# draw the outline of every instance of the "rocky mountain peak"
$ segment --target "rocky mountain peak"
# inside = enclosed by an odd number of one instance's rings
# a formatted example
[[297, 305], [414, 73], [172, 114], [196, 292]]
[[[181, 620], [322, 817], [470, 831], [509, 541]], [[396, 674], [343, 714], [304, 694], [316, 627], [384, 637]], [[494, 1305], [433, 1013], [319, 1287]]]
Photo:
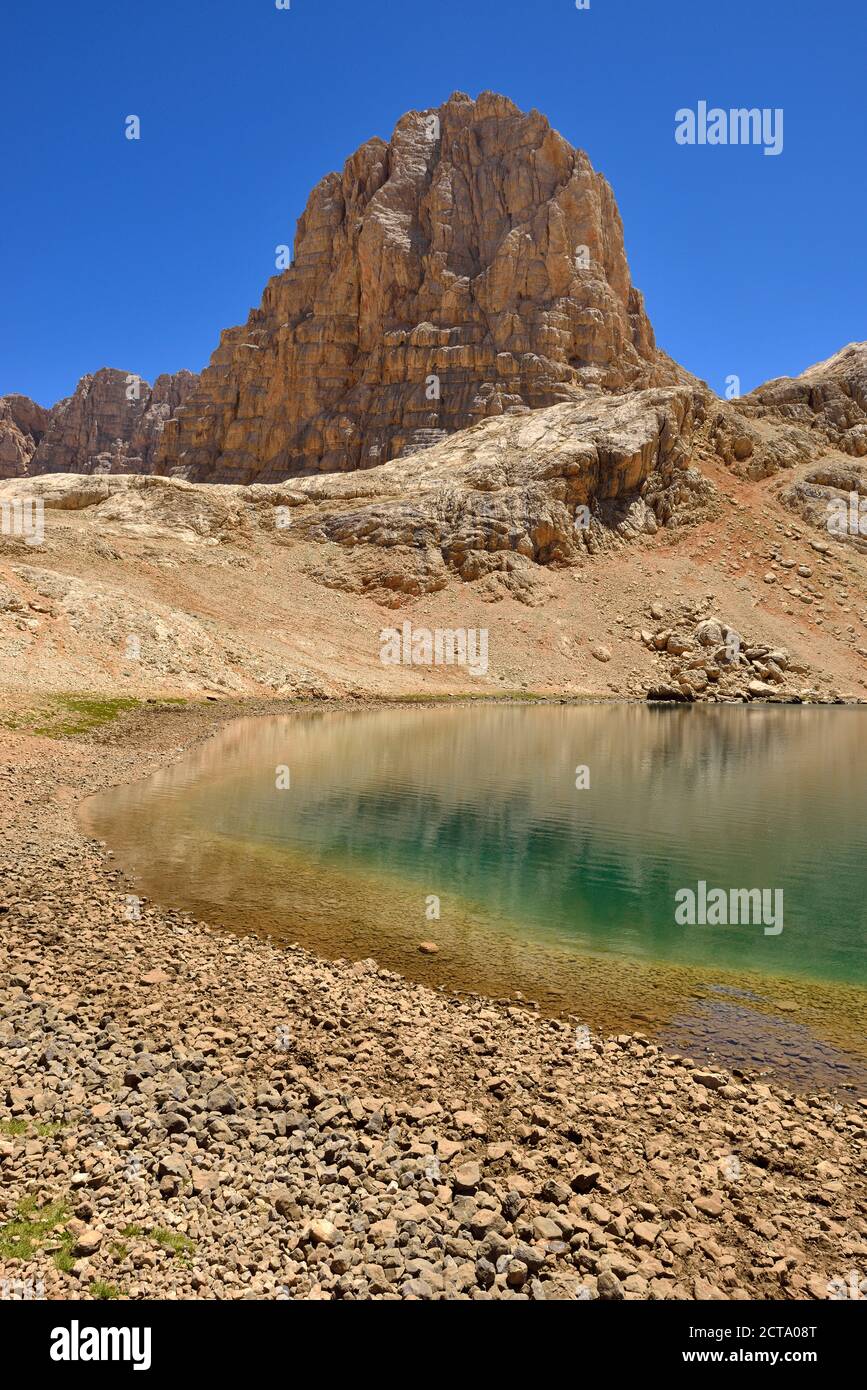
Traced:
[[23, 395], [0, 397], [0, 477], [69, 472], [91, 473], [152, 472], [157, 448], [164, 423], [196, 386], [199, 377], [188, 371], [159, 375], [153, 386], [136, 374], [112, 368], [103, 368], [80, 379], [73, 394], [46, 411]]
[[679, 371], [657, 350], [641, 296], [631, 283], [617, 208], [608, 182], [536, 110], [525, 113], [502, 95], [456, 93], [439, 108], [408, 113], [399, 120], [389, 142], [372, 138], [314, 188], [298, 224], [292, 265], [271, 279], [246, 325], [225, 331], [197, 390], [165, 425], [156, 470], [207, 481], [274, 481], [297, 474], [365, 469], [437, 441], [484, 418], [542, 407], [573, 398], [576, 388], [624, 389], [675, 382]]

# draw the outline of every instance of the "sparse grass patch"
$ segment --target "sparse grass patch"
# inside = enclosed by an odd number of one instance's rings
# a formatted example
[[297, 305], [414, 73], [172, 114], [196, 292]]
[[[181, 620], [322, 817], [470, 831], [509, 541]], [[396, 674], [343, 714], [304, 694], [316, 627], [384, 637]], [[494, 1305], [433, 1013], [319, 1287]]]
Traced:
[[[22, 1119], [0, 1120], [0, 1133], [9, 1137], [18, 1137], [24, 1135], [28, 1129], [29, 1122]], [[62, 1132], [63, 1126], [56, 1122], [39, 1122], [34, 1125], [35, 1133], [40, 1137], [50, 1137]]]
[[36, 1124], [35, 1128], [38, 1136], [45, 1138], [54, 1136], [63, 1132], [63, 1125], [58, 1122], [42, 1122]]
[[14, 731], [33, 732], [33, 727], [36, 721], [45, 717], [47, 711], [43, 704], [35, 708], [31, 706], [5, 712], [0, 719], [0, 726]]
[[156, 696], [140, 699], [132, 697], [116, 697], [69, 693], [45, 695], [38, 704], [7, 711], [0, 715], [0, 727], [46, 737], [70, 737], [86, 733], [109, 724], [128, 709], [141, 708], [179, 712], [194, 702], [188, 697]]
[[[56, 1228], [70, 1218], [65, 1202], [56, 1202], [40, 1208], [35, 1197], [22, 1199], [18, 1206], [16, 1218], [0, 1227], [0, 1259], [30, 1259], [49, 1240]], [[65, 1232], [54, 1258], [58, 1268], [65, 1269], [71, 1268], [70, 1252], [73, 1238]], [[60, 1262], [64, 1255], [70, 1260], [68, 1265]]]
[[173, 1232], [163, 1228], [157, 1228], [149, 1233], [152, 1240], [156, 1243], [171, 1250], [178, 1255], [189, 1255], [195, 1248], [195, 1242], [189, 1238], [179, 1233]]
[[64, 1233], [60, 1240], [59, 1248], [55, 1251], [53, 1257], [55, 1265], [61, 1272], [70, 1272], [75, 1262], [71, 1252], [74, 1243], [74, 1239], [70, 1234]]
[[[192, 1251], [195, 1250], [195, 1242], [183, 1234], [159, 1227], [148, 1231], [139, 1226], [131, 1225], [124, 1228], [121, 1233], [122, 1237], [129, 1239], [146, 1239], [169, 1250], [183, 1260], [188, 1260]], [[121, 1258], [125, 1258], [128, 1251], [126, 1245], [117, 1245], [118, 1251], [123, 1251]]]
[[114, 698], [59, 695], [51, 697], [52, 708], [48, 716], [47, 722], [33, 730], [34, 734], [50, 737], [69, 737], [87, 733], [114, 721], [124, 711], [139, 707], [141, 702], [133, 697], [118, 697]]
[[104, 1301], [115, 1300], [121, 1297], [121, 1291], [114, 1285], [101, 1281], [94, 1281], [90, 1286], [90, 1292], [93, 1298], [100, 1301]]

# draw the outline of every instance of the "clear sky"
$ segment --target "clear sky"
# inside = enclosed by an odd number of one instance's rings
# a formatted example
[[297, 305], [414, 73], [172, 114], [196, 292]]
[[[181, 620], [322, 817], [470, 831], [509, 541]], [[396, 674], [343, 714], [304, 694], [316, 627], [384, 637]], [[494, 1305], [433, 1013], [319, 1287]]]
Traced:
[[[621, 208], [633, 281], [644, 293], [660, 346], [723, 394], [727, 376], [737, 374], [743, 391], [774, 375], [793, 374], [867, 334], [865, 61], [867, 30], [864, 0], [595, 0], [581, 12], [572, 0], [291, 0], [290, 10], [277, 10], [274, 0], [82, 0], [8, 0], [2, 21], [3, 81], [0, 91], [0, 394], [19, 390], [46, 405], [71, 392], [82, 374], [110, 365], [153, 379], [160, 372], [205, 366], [222, 328], [243, 321], [274, 270], [275, 246], [294, 239], [295, 223], [314, 184], [373, 134], [387, 138], [403, 111], [437, 106], [455, 91], [502, 91], [524, 109], [536, 107], [608, 177]], [[675, 112], [703, 101], [718, 107], [783, 108], [784, 147], [777, 157], [752, 146], [682, 146], [675, 142]], [[141, 141], [125, 139], [125, 118], [140, 116]]]

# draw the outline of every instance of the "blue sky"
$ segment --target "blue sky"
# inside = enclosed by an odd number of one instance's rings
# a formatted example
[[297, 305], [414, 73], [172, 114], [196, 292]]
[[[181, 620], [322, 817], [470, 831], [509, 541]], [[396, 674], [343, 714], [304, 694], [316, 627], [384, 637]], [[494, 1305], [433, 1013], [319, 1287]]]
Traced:
[[[243, 321], [274, 270], [274, 247], [294, 239], [295, 222], [314, 183], [372, 135], [387, 136], [404, 110], [438, 105], [454, 91], [502, 91], [525, 109], [536, 107], [608, 177], [620, 205], [633, 280], [644, 292], [660, 346], [722, 393], [729, 374], [739, 375], [743, 391], [774, 375], [795, 373], [867, 333], [864, 55], [867, 30], [863, 0], [593, 0], [584, 12], [571, 0], [293, 0], [287, 12], [270, 0], [159, 0], [136, 6], [111, 0], [17, 0], [4, 12], [0, 134], [4, 203], [0, 226], [0, 394], [18, 390], [48, 405], [71, 391], [80, 375], [108, 364], [153, 379], [158, 372], [205, 366], [222, 328]], [[710, 106], [784, 109], [784, 149], [776, 158], [745, 146], [679, 146], [674, 139], [675, 111], [705, 100]], [[123, 138], [128, 114], [142, 118], [141, 141]]]

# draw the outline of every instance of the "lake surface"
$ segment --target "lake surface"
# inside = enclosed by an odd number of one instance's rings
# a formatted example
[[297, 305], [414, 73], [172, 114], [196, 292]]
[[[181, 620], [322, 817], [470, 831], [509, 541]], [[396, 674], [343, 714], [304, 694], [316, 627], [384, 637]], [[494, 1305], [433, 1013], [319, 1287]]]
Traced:
[[[235, 930], [255, 930], [335, 956], [367, 958], [432, 984], [536, 1001], [543, 1010], [571, 1014], [579, 1029], [647, 1032], [688, 1055], [781, 1074], [793, 1085], [864, 1086], [867, 1073], [863, 1025], [867, 1000], [867, 712], [859, 709], [456, 705], [292, 714], [236, 721], [171, 769], [91, 799], [82, 811], [87, 831], [107, 841], [141, 893]], [[709, 925], [685, 920], [684, 889], [699, 895], [725, 889], [726, 912], [732, 916], [731, 890], [766, 889], [764, 919]], [[423, 940], [440, 946], [435, 956], [418, 953]]]

